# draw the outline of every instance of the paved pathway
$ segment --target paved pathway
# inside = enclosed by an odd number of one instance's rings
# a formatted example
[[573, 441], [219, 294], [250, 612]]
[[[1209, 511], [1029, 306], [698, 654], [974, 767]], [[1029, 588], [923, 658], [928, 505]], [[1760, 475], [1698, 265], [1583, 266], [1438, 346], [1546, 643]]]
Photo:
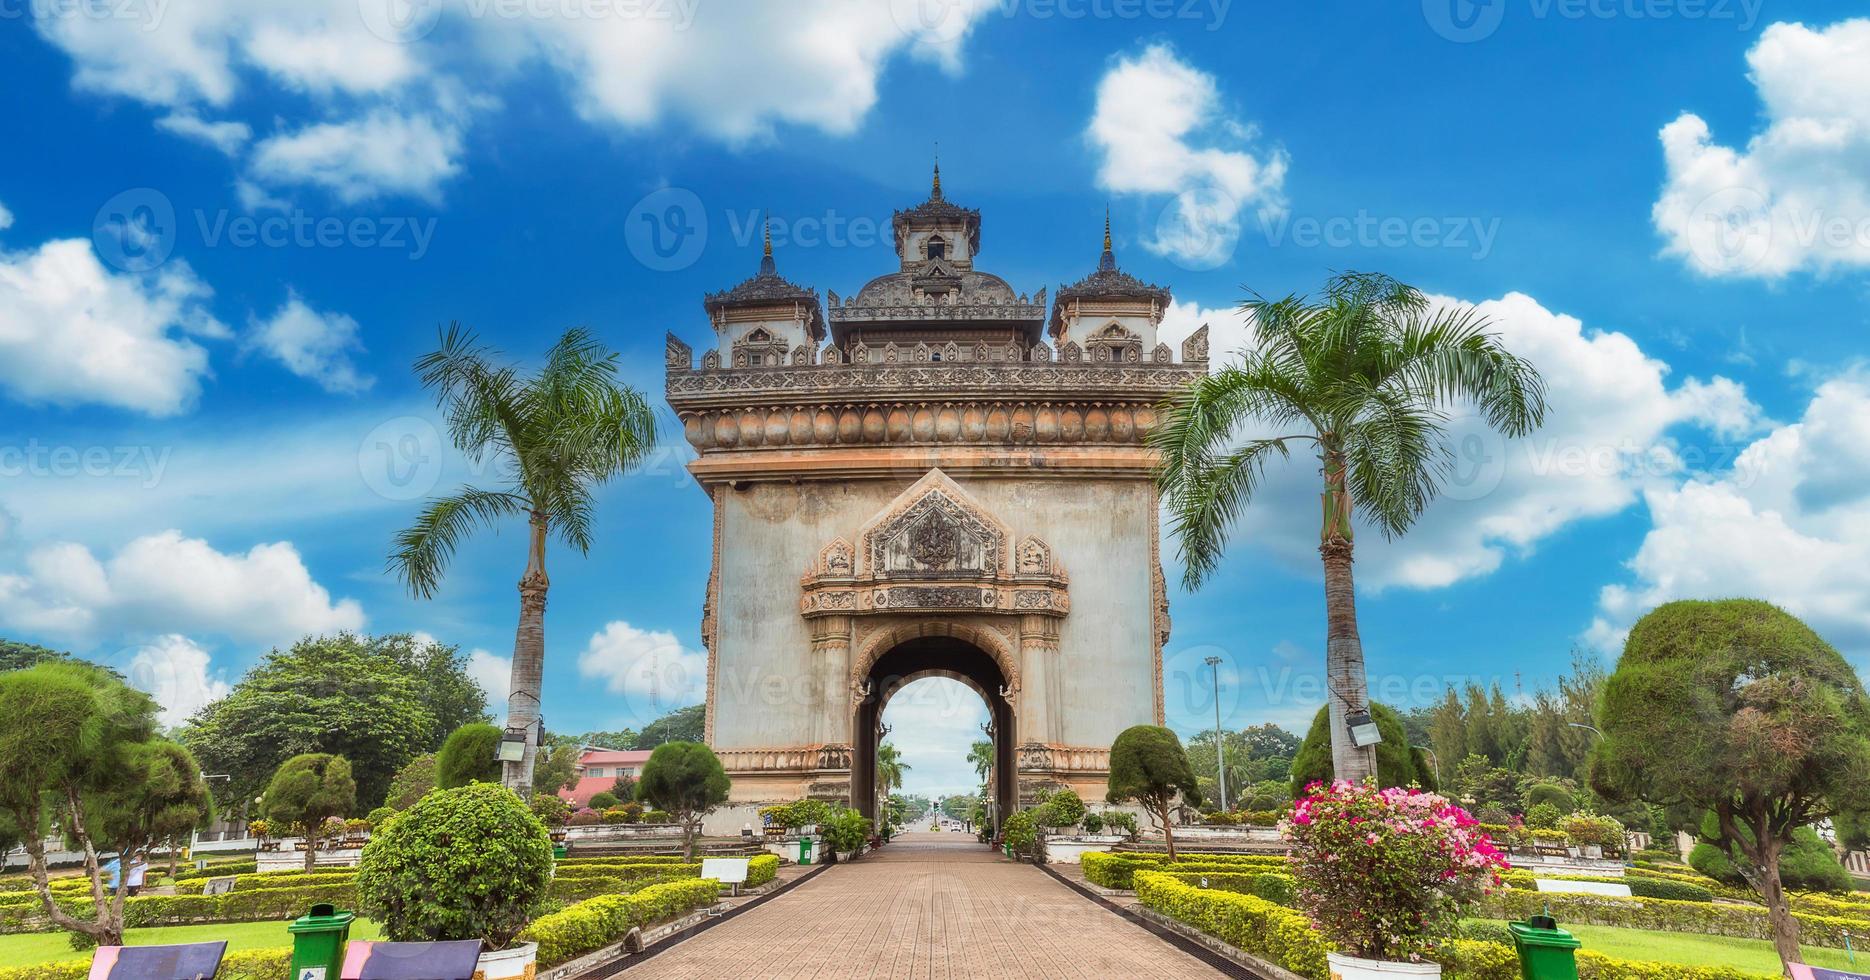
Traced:
[[622, 976], [629, 980], [648, 978], [921, 978], [1030, 977], [1039, 980], [1079, 977], [1215, 978], [1219, 972], [1125, 919], [1097, 905], [1032, 866], [1010, 863], [962, 833], [910, 833], [851, 864], [834, 866], [787, 893], [639, 963]]

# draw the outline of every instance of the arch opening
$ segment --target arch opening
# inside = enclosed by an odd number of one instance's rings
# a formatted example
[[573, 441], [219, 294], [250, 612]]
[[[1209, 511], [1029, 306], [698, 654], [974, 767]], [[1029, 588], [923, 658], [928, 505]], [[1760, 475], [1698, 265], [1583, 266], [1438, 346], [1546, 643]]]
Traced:
[[[868, 694], [857, 706], [852, 730], [855, 734], [852, 780], [853, 805], [871, 819], [878, 819], [888, 794], [879, 784], [876, 772], [878, 747], [884, 739], [884, 711], [892, 697], [916, 680], [942, 676], [959, 682], [979, 696], [986, 707], [987, 730], [979, 736], [992, 740], [994, 763], [987, 780], [989, 824], [997, 830], [1004, 801], [1017, 799], [1015, 710], [1003, 693], [1011, 684], [993, 656], [966, 640], [949, 636], [926, 636], [903, 640], [876, 657], [866, 676]], [[891, 740], [900, 747], [917, 735], [913, 731], [900, 731]]]

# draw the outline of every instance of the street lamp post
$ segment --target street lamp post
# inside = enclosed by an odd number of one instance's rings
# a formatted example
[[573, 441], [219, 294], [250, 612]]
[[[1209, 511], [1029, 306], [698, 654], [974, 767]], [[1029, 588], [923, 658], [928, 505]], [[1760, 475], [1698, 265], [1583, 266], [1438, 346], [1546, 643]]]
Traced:
[[1210, 666], [1214, 692], [1216, 723], [1217, 776], [1220, 799], [1219, 803], [1221, 812], [1227, 812], [1227, 793], [1225, 779], [1224, 746], [1224, 736], [1221, 726], [1221, 713], [1218, 678], [1218, 666], [1221, 661], [1218, 656], [1209, 656], [1203, 661]]

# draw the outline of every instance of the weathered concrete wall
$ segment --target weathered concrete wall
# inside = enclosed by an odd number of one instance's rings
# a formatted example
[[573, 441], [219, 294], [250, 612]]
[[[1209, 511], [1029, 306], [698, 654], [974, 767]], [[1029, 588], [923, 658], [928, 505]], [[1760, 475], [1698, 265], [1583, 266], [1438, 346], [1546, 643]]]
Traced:
[[[1018, 538], [1034, 533], [1048, 542], [1070, 579], [1071, 612], [1060, 622], [1058, 662], [1045, 673], [1047, 690], [1025, 689], [1021, 700], [1048, 696], [1053, 707], [1047, 732], [1021, 731], [1019, 738], [1106, 747], [1125, 726], [1153, 722], [1155, 683], [1151, 579], [1154, 494], [1146, 480], [1032, 477], [1028, 471], [1016, 477], [959, 477], [956, 482]], [[823, 708], [804, 680], [813, 676], [811, 631], [799, 613], [800, 577], [827, 543], [839, 536], [856, 543], [861, 527], [925, 474], [920, 471], [880, 480], [792, 483], [762, 482], [724, 491], [714, 741], [722, 749], [801, 745], [813, 742], [817, 710], [849, 711], [838, 691]]]

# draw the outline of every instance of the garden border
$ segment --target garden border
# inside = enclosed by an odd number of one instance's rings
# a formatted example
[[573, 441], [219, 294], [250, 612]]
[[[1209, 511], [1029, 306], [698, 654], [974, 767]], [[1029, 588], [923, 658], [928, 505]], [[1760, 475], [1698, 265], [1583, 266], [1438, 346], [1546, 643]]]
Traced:
[[[735, 917], [814, 879], [831, 865], [818, 864], [789, 881], [776, 881], [772, 889], [717, 915], [703, 910], [675, 922], [677, 926], [654, 941], [647, 943], [641, 952], [616, 954], [625, 945], [621, 942], [582, 957], [581, 962], [612, 953], [608, 958], [592, 962], [581, 974], [555, 974], [561, 980], [606, 980], [649, 961], [662, 952], [719, 924]], [[541, 972], [541, 980], [548, 980], [555, 975]], [[580, 961], [574, 961], [555, 969], [565, 969]]]
[[1038, 865], [1039, 869], [1084, 898], [1125, 919], [1219, 971], [1225, 976], [1239, 980], [1293, 980], [1297, 976], [1286, 971], [1260, 973], [1249, 964], [1233, 958], [1211, 947], [1136, 911], [1116, 904], [1046, 865]]

